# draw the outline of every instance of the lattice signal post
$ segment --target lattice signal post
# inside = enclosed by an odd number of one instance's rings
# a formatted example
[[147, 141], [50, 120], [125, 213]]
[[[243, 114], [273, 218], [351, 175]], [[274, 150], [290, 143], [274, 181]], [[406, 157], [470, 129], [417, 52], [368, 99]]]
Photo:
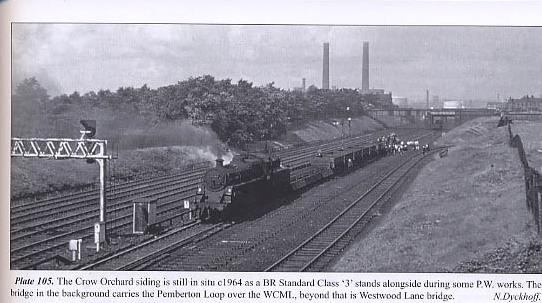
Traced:
[[99, 174], [100, 182], [100, 217], [97, 229], [99, 230], [97, 237], [96, 235], [97, 250], [99, 250], [99, 244], [108, 240], [106, 237], [106, 181], [106, 172], [107, 160], [113, 157], [107, 154], [107, 140], [93, 139], [96, 129], [95, 121], [91, 120], [82, 120], [81, 123], [85, 129], [80, 131], [81, 135], [80, 139], [52, 138], [11, 138], [11, 157], [43, 158], [50, 159], [85, 159], [88, 163], [97, 162], [100, 170]]

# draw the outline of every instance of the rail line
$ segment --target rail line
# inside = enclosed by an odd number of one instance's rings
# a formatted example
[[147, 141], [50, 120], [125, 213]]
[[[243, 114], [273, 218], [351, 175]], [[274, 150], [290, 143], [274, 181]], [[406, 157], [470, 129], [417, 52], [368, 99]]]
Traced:
[[306, 240], [272, 265], [265, 269], [265, 271], [298, 271], [321, 270], [331, 260], [338, 255], [351, 239], [357, 235], [362, 227], [360, 222], [370, 220], [366, 217], [375, 209], [375, 206], [391, 195], [391, 192], [407, 173], [411, 171], [417, 164], [430, 155], [432, 155], [440, 149], [436, 149], [425, 155], [416, 155], [391, 171], [359, 197], [328, 223]]
[[229, 227], [231, 224], [218, 223], [210, 226], [206, 225], [201, 225], [199, 221], [194, 221], [180, 228], [171, 231], [161, 236], [129, 248], [118, 252], [106, 258], [85, 265], [75, 269], [86, 270], [134, 270], [147, 265], [160, 259], [169, 252], [178, 248], [198, 241]]
[[[11, 219], [14, 226], [30, 221], [34, 221], [38, 218], [43, 217], [48, 217], [55, 214], [76, 210], [80, 211], [83, 208], [96, 208], [97, 203], [93, 203], [98, 200], [97, 193], [92, 195], [84, 196], [74, 200], [67, 200], [60, 202], [49, 203], [46, 205], [39, 205], [34, 209], [30, 208], [13, 213]], [[197, 180], [206, 169], [200, 169], [193, 171], [178, 175], [161, 178], [157, 180], [153, 180], [143, 184], [130, 184], [121, 189], [115, 188], [115, 192], [110, 192], [107, 198], [112, 201], [134, 197], [151, 190], [166, 186], [170, 183], [174, 185], [180, 181]], [[116, 205], [113, 202], [112, 206]]]
[[[49, 219], [50, 215], [55, 215], [54, 211], [58, 209], [58, 207], [38, 212], [36, 217], [29, 214], [25, 214], [25, 220], [16, 220], [22, 216], [12, 218], [11, 240], [16, 241], [28, 237], [34, 236], [45, 231], [52, 230], [57, 230], [67, 226], [71, 227], [75, 224], [79, 224], [96, 218], [95, 206], [85, 204], [85, 208], [78, 205], [82, 202], [77, 202], [69, 209], [63, 208], [65, 212], [69, 210], [77, 210], [74, 214], [60, 217], [60, 218]], [[196, 187], [197, 183], [203, 171], [198, 171], [185, 174], [183, 180], [166, 180], [162, 182], [144, 186], [143, 188], [131, 188], [125, 191], [119, 198], [125, 198], [109, 205], [108, 213], [111, 214], [122, 211], [128, 211], [131, 209], [130, 198], [136, 195], [140, 197], [152, 197], [160, 199], [168, 196], [170, 190], [185, 192], [189, 192]], [[188, 199], [192, 196], [188, 195], [183, 197]], [[28, 233], [22, 233], [26, 231], [32, 231]], [[306, 153], [301, 156], [307, 157]], [[22, 224], [26, 222], [31, 222], [28, 224]], [[180, 190], [176, 186], [181, 186]], [[48, 218], [43, 221], [42, 218]]]
[[[302, 205], [293, 204], [285, 207], [281, 207], [253, 221], [245, 222], [230, 232], [220, 234], [220, 238], [215, 237], [202, 242], [196, 246], [192, 246], [189, 250], [182, 250], [160, 258], [155, 264], [141, 268], [147, 270], [179, 270], [183, 271], [216, 270], [222, 271], [235, 270], [247, 270], [247, 269], [234, 266], [246, 261], [244, 254], [260, 250], [268, 251], [273, 243], [280, 243], [284, 241], [283, 237], [290, 237], [292, 229], [298, 231], [309, 228], [304, 222], [326, 222], [332, 218], [325, 218], [321, 213], [330, 213], [327, 209], [337, 207], [324, 200], [320, 202], [318, 198]], [[385, 167], [396, 167], [395, 163], [409, 163], [409, 161], [399, 156], [388, 158], [388, 164], [384, 165], [378, 164], [370, 169], [385, 176], [392, 170], [382, 169]], [[265, 264], [249, 266], [249, 270], [261, 270], [273, 262], [269, 260]], [[255, 257], [253, 262], [262, 263], [269, 253], [265, 256]], [[342, 192], [347, 192], [352, 189], [342, 188]], [[354, 182], [350, 187], [360, 186]], [[371, 186], [376, 184], [370, 181]], [[239, 261], [244, 257], [245, 261]], [[278, 250], [274, 248], [270, 251]], [[339, 194], [335, 197], [343, 195]]]
[[[97, 218], [96, 208], [97, 203], [91, 203], [97, 198], [92, 198], [93, 193], [85, 192], [36, 202], [36, 207], [34, 211], [29, 203], [12, 207], [11, 250], [11, 269], [18, 269], [31, 268], [42, 260], [60, 252], [70, 238], [79, 237], [85, 241], [92, 238], [93, 220]], [[108, 226], [115, 226], [109, 231], [117, 231], [130, 226], [131, 222], [131, 196], [159, 198], [158, 211], [159, 216], [168, 213], [176, 213], [182, 216], [185, 211], [180, 206], [183, 200], [190, 198], [204, 169], [195, 167], [195, 170], [171, 176], [162, 176], [141, 181], [140, 180], [121, 185], [119, 193], [110, 193], [115, 202], [111, 204], [108, 213], [113, 214], [114, 218], [107, 221]], [[337, 140], [331, 142], [300, 148], [284, 150], [280, 154], [286, 165], [299, 165], [311, 157], [314, 152], [319, 149], [323, 151], [337, 149]], [[366, 143], [390, 130], [341, 140], [345, 147]], [[404, 132], [412, 135], [412, 130]], [[48, 218], [57, 215], [52, 219]]]
[[[91, 197], [91, 198], [96, 199], [99, 194], [99, 189], [93, 189], [84, 191], [67, 193], [56, 196], [25, 203], [20, 203], [14, 202], [10, 204], [10, 210], [12, 215], [29, 210], [32, 210], [41, 207], [46, 207], [52, 205], [58, 205], [58, 203], [70, 202], [78, 199]], [[172, 178], [178, 178], [197, 170], [203, 170], [209, 167], [209, 162], [203, 162], [192, 165], [181, 171], [177, 173], [157, 176], [154, 177], [138, 179], [117, 184], [114, 185], [114, 188], [108, 188], [106, 194], [111, 194], [120, 189], [124, 189], [139, 185], [162, 180], [166, 180]]]
[[[97, 214], [94, 208], [84, 207], [73, 209], [72, 214], [66, 214], [63, 216], [54, 216], [50, 214], [33, 218], [32, 221], [26, 221], [25, 224], [15, 224], [11, 232], [11, 240], [17, 240], [25, 237], [34, 235], [44, 230], [48, 230], [57, 229], [68, 226], [73, 227], [73, 225], [85, 222], [97, 218]], [[185, 193], [189, 193], [195, 188], [200, 176], [195, 176], [191, 178], [178, 181], [170, 181], [166, 183], [158, 185], [146, 191], [138, 192], [137, 196], [142, 198], [149, 197], [160, 199], [166, 198], [173, 195], [177, 195]], [[108, 205], [107, 210], [108, 214], [113, 217], [119, 212], [130, 210], [132, 206], [133, 196], [131, 195]]]
[[[37, 240], [28, 244], [24, 244], [17, 247], [12, 246], [11, 253], [11, 263], [12, 267], [16, 265], [21, 265], [23, 269], [32, 267], [36, 263], [40, 263], [40, 259], [33, 263], [32, 257], [39, 257], [39, 259], [50, 257], [50, 254], [56, 254], [55, 250], [65, 247], [68, 240], [75, 238], [80, 238], [85, 241], [93, 238], [93, 224], [86, 226], [79, 226], [76, 228], [72, 228], [67, 231], [62, 231], [52, 236]], [[176, 198], [158, 206], [157, 214], [159, 218], [166, 213], [175, 212], [181, 215], [188, 215], [189, 211], [182, 208], [182, 204], [183, 198]], [[109, 231], [111, 233], [130, 227], [132, 223], [132, 213], [128, 213], [106, 221], [108, 225], [113, 226]]]

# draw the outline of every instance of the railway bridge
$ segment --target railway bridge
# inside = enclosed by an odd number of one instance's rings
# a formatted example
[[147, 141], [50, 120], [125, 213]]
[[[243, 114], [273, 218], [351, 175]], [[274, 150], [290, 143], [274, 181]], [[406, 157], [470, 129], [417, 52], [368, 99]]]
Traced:
[[395, 109], [372, 109], [366, 111], [368, 116], [389, 126], [408, 126], [421, 127], [433, 129], [450, 129], [472, 119], [485, 116], [491, 116], [498, 115], [498, 111], [491, 109], [481, 108], [427, 109], [397, 108]]

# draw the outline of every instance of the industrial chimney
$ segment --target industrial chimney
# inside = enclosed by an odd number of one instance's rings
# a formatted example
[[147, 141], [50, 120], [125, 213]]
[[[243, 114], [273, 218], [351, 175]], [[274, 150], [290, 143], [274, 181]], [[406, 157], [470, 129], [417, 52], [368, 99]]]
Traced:
[[362, 70], [362, 91], [367, 92], [369, 89], [369, 42], [364, 41], [366, 42], [363, 42], [363, 51]]
[[323, 46], [323, 72], [322, 85], [322, 89], [329, 89], [329, 43], [324, 43]]
[[302, 92], [306, 92], [306, 78], [302, 78]]

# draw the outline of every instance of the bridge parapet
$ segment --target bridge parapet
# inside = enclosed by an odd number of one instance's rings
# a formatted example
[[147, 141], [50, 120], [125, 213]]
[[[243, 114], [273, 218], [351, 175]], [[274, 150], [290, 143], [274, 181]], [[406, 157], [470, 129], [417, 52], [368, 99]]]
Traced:
[[377, 120], [384, 122], [387, 120], [393, 119], [399, 121], [399, 125], [394, 125], [392, 126], [410, 125], [414, 124], [429, 128], [435, 128], [450, 129], [469, 120], [480, 117], [489, 116], [494, 116], [498, 114], [496, 110], [484, 108], [462, 108], [454, 109], [450, 108], [434, 109], [424, 109], [402, 108], [400, 109], [375, 109], [367, 110], [367, 115]]

